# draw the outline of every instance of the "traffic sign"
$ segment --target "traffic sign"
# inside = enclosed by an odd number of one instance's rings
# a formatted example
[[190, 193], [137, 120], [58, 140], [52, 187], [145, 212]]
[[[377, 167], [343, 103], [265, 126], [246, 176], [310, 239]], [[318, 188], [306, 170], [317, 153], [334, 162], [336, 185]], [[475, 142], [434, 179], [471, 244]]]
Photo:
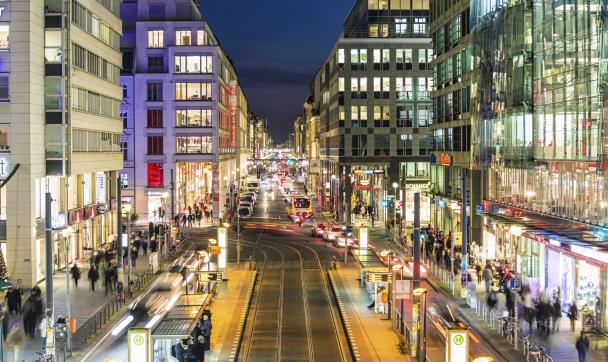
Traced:
[[448, 332], [446, 340], [446, 362], [454, 362], [467, 361], [469, 352], [468, 329], [448, 329]]
[[207, 282], [214, 281], [218, 282], [223, 280], [223, 273], [221, 272], [209, 272], [201, 271], [199, 272], [198, 273], [198, 277], [200, 282]]
[[520, 282], [517, 278], [513, 277], [514, 278], [509, 279], [508, 284], [509, 289], [512, 291], [519, 291], [520, 289]]
[[212, 255], [220, 255], [221, 252], [221, 248], [218, 246], [209, 246], [209, 253]]
[[368, 272], [367, 275], [367, 282], [370, 283], [392, 283], [392, 274], [388, 272]]

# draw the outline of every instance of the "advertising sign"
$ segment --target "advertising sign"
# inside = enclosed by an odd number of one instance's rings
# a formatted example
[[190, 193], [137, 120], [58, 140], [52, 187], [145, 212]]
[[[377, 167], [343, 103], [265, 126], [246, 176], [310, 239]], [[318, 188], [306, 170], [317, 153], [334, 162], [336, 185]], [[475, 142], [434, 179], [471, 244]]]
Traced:
[[412, 280], [395, 280], [395, 298], [398, 299], [409, 299], [411, 298], [412, 290]]
[[448, 332], [446, 340], [446, 362], [456, 362], [467, 361], [468, 359], [469, 342], [468, 337], [468, 330], [464, 329], [448, 329]]
[[198, 277], [200, 282], [210, 282], [208, 281], [220, 282], [223, 280], [223, 276], [222, 272], [205, 272], [203, 271], [198, 273]]
[[411, 357], [417, 357], [418, 346], [419, 344], [418, 339], [419, 321], [418, 316], [419, 318], [419, 303], [414, 303], [412, 306], [412, 317], [411, 340]]
[[454, 232], [454, 245], [457, 246], [461, 246], [462, 244], [462, 232]]
[[360, 227], [359, 232], [359, 249], [362, 250], [366, 250], [368, 245], [368, 229], [365, 227]]
[[10, 153], [0, 153], [0, 180], [4, 180], [9, 176], [10, 172], [11, 161], [10, 157]]
[[147, 362], [151, 360], [149, 353], [149, 349], [150, 337], [149, 329], [143, 328], [130, 328], [128, 331], [128, 361], [131, 362]]

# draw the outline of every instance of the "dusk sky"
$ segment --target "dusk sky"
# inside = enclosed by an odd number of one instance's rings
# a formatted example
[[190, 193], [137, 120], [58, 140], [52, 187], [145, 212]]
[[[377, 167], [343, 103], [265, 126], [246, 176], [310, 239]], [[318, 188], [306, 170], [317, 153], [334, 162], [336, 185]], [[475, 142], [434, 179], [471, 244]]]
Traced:
[[268, 118], [271, 132], [276, 142], [282, 142], [292, 128], [294, 118], [303, 114], [303, 104], [308, 93], [310, 83], [316, 71], [327, 56], [340, 33], [343, 21], [356, 0], [202, 0], [202, 12], [224, 49], [234, 62], [251, 110], [259, 116]]

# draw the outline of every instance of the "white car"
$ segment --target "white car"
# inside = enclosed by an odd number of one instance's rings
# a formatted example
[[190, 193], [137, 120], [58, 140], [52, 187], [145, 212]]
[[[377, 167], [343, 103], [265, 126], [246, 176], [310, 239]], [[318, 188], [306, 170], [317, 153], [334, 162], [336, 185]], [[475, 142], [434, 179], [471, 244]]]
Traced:
[[252, 212], [253, 214], [254, 207], [252, 203], [244, 201], [240, 201], [238, 209], [240, 210], [242, 208], [248, 208], [251, 214]]
[[335, 224], [330, 227], [326, 228], [323, 232], [323, 240], [328, 241], [334, 241], [342, 232], [342, 226], [338, 224]]
[[247, 191], [242, 195], [245, 196], [250, 196], [252, 197], [254, 202], [257, 201], [257, 196], [255, 192], [251, 191]]

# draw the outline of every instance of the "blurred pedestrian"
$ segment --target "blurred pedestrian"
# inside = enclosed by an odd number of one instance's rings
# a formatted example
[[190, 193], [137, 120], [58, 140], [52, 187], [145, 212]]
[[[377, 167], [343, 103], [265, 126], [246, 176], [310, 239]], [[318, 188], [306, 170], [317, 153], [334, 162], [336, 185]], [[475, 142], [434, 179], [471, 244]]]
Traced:
[[568, 311], [568, 318], [570, 319], [571, 331], [574, 332], [575, 330], [575, 323], [578, 318], [578, 309], [575, 302], [573, 302]]
[[73, 265], [71, 269], [70, 268], [70, 273], [74, 282], [75, 288], [79, 287], [78, 286], [78, 282], [81, 276], [81, 272], [76, 263], [73, 263]]
[[493, 278], [492, 271], [490, 266], [486, 264], [486, 265], [483, 271], [482, 276], [483, 280], [484, 280], [486, 292], [489, 292], [490, 290], [491, 284], [493, 280]]
[[5, 300], [8, 308], [8, 313], [13, 313], [19, 315], [21, 312], [21, 291], [15, 287], [11, 287], [8, 291], [5, 296]]
[[2, 305], [0, 309], [0, 322], [2, 325], [2, 333], [3, 341], [6, 342], [7, 335], [8, 333], [8, 329], [10, 322], [10, 314], [8, 310], [6, 305]]
[[143, 255], [147, 255], [148, 247], [148, 242], [146, 238], [144, 238], [142, 242]]
[[209, 352], [210, 348], [210, 337], [212, 329], [212, 325], [211, 323], [210, 316], [207, 314], [203, 314], [202, 332], [204, 339], [204, 350]]
[[575, 341], [575, 346], [577, 350], [579, 358], [579, 362], [585, 362], [587, 353], [590, 346], [590, 342], [587, 336], [585, 335], [584, 331], [581, 331], [579, 338]]
[[95, 285], [97, 281], [99, 278], [99, 273], [98, 269], [96, 265], [91, 265], [91, 266], [88, 272], [88, 278], [91, 284], [91, 291], [95, 292]]
[[553, 326], [552, 330], [555, 331], [559, 332], [559, 328], [560, 322], [562, 316], [561, 303], [557, 298], [554, 298], [553, 305], [553, 313], [552, 318]]

